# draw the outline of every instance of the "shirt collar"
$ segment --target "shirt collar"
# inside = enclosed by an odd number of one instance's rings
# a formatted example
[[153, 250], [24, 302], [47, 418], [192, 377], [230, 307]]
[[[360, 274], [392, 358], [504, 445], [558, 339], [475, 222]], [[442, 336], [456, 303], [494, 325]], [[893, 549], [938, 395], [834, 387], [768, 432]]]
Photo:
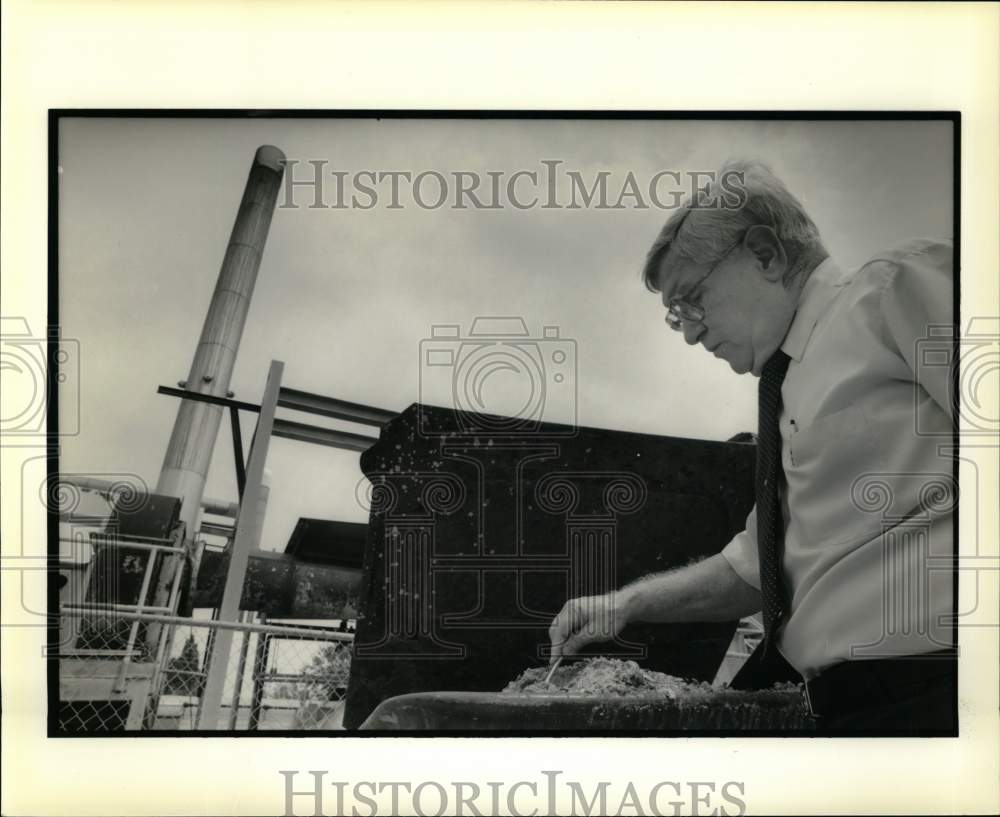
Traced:
[[781, 349], [797, 362], [801, 361], [806, 346], [817, 323], [824, 313], [829, 302], [846, 282], [843, 273], [831, 257], [828, 257], [814, 269], [803, 287], [795, 314]]

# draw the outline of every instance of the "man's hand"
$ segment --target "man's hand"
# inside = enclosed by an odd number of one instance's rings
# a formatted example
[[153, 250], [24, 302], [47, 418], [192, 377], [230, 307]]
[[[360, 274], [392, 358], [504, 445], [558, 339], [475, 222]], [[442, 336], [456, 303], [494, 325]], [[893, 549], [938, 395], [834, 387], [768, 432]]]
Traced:
[[755, 613], [761, 609], [760, 591], [743, 580], [720, 553], [695, 564], [647, 576], [616, 591], [604, 595], [574, 598], [566, 603], [549, 628], [553, 662], [560, 656], [573, 655], [592, 642], [611, 640], [630, 622], [664, 623], [730, 621]]
[[574, 655], [588, 644], [597, 641], [608, 641], [618, 635], [629, 621], [624, 596], [619, 591], [603, 595], [576, 598], [568, 601], [550, 625], [549, 634], [552, 647], [551, 658], [553, 662], [560, 656]]

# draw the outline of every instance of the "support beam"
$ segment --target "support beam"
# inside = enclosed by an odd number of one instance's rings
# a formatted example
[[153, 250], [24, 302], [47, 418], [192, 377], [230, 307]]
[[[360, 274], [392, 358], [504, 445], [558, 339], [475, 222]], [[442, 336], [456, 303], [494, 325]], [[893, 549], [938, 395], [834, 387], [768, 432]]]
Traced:
[[259, 413], [261, 407], [256, 404], [244, 401], [238, 401], [231, 398], [195, 392], [185, 389], [163, 386], [157, 387], [157, 393], [163, 395], [177, 397], [183, 400], [193, 401], [207, 404]]
[[245, 464], [239, 413], [238, 409], [231, 405], [229, 409], [230, 415], [234, 456], [238, 492], [238, 496], [241, 502], [245, 489], [246, 477]]
[[[266, 460], [274, 423], [274, 418], [283, 370], [283, 362], [272, 360], [247, 468], [247, 485], [240, 507], [229, 567], [218, 618], [225, 622], [237, 622], [249, 557], [258, 544], [254, 539], [258, 530], [258, 509]], [[205, 730], [218, 728], [223, 693], [232, 643], [232, 630], [219, 630], [213, 645], [199, 717], [199, 728]]]

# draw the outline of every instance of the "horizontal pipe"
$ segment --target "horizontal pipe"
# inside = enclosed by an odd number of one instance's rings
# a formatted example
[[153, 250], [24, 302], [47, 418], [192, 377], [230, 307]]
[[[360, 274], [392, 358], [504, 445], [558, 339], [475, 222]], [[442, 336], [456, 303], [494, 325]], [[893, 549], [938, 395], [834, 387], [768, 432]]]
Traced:
[[301, 674], [289, 673], [280, 674], [276, 673], [270, 673], [262, 677], [262, 683], [282, 682], [287, 683], [296, 683], [312, 685], [325, 682], [327, 683], [343, 681], [343, 686], [346, 686], [347, 678], [336, 676], [322, 676], [317, 673], [311, 674], [303, 673]]
[[[82, 489], [96, 491], [110, 500], [108, 494], [125, 489], [136, 490], [140, 487], [128, 482], [116, 482], [93, 477], [74, 475], [58, 479], [60, 483], [75, 486]], [[202, 498], [201, 507], [208, 513], [235, 518], [238, 513], [238, 503], [212, 498]], [[142, 483], [143, 489], [146, 483]]]
[[175, 541], [171, 538], [120, 534], [116, 532], [107, 533], [103, 532], [94, 532], [90, 534], [91, 538], [102, 541], [109, 541], [115, 543], [132, 544], [137, 546], [144, 545], [157, 545], [182, 552], [183, 548], [174, 544], [166, 545], [162, 543], [171, 543]]
[[[116, 613], [116, 617], [125, 620], [133, 620], [170, 625], [225, 629], [269, 634], [277, 636], [298, 637], [303, 639], [353, 642], [355, 637], [353, 633], [345, 633], [289, 626], [267, 625], [216, 620], [199, 620], [168, 615], [140, 613], [124, 611]], [[68, 604], [60, 608], [61, 614], [76, 615], [81, 616], [86, 615], [86, 611], [71, 608]]]
[[381, 427], [396, 417], [397, 413], [387, 410], [289, 388], [282, 388], [279, 393], [278, 406], [300, 411], [358, 423]]
[[235, 502], [209, 498], [203, 498], [201, 505], [203, 509], [206, 513], [218, 516], [222, 516], [235, 519], [238, 515], [239, 511], [239, 504]]
[[64, 605], [64, 610], [100, 611], [114, 614], [114, 618], [127, 618], [129, 614], [149, 611], [155, 613], [170, 611], [170, 607], [162, 606], [91, 602], [75, 602]]
[[363, 452], [378, 442], [377, 438], [359, 434], [330, 429], [275, 418], [273, 425], [272, 436], [355, 451]]
[[[105, 541], [109, 541], [113, 543], [109, 547], [117, 546], [134, 549], [151, 550], [180, 553], [185, 553], [184, 548], [153, 544], [139, 541], [133, 541], [123, 537], [109, 536], [99, 536], [92, 533], [92, 537]], [[59, 537], [59, 541], [68, 544], [76, 544], [80, 541], [67, 537]]]
[[[241, 610], [256, 611], [271, 619], [280, 618], [322, 620], [355, 618], [360, 603], [362, 570], [331, 565], [305, 562], [292, 555], [267, 551], [255, 551], [250, 557], [247, 576], [240, 604]], [[213, 608], [219, 606], [227, 561], [220, 551], [206, 550], [201, 561], [195, 591], [190, 599], [194, 608]]]
[[208, 535], [214, 535], [228, 538], [234, 536], [235, 532], [235, 528], [230, 525], [223, 525], [207, 522], [203, 520], [200, 526], [200, 533]]
[[99, 515], [89, 514], [61, 513], [59, 516], [60, 521], [68, 524], [97, 527], [102, 526], [108, 521], [108, 514]]

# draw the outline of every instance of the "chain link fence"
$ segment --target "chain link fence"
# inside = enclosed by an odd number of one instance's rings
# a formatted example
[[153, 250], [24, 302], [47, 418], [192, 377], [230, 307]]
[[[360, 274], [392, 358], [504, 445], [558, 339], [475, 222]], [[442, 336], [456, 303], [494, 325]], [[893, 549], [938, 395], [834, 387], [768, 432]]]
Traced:
[[[273, 730], [334, 730], [339, 728], [350, 668], [354, 634], [332, 626], [275, 624], [250, 621], [228, 623], [151, 614], [102, 611], [82, 608], [62, 609], [63, 648], [59, 656], [59, 731], [66, 734], [207, 729], [241, 732]], [[211, 667], [207, 666], [215, 635], [221, 627], [233, 631], [232, 645], [225, 668], [222, 704], [216, 725], [198, 725], [202, 698]]]

